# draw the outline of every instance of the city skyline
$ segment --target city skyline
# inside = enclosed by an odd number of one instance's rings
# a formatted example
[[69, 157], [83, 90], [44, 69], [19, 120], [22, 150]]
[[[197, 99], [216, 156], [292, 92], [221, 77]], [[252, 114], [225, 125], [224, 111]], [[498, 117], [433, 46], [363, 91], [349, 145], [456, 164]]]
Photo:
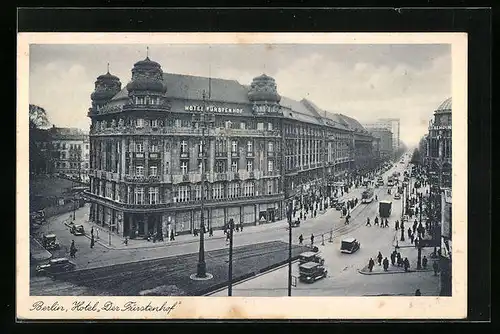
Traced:
[[[395, 117], [401, 119], [401, 140], [409, 146], [415, 146], [427, 129], [429, 118], [440, 103], [451, 95], [451, 49], [449, 45], [262, 45], [149, 45], [149, 57], [161, 64], [164, 72], [229, 79], [235, 80], [244, 85], [249, 85], [253, 77], [265, 73], [274, 77], [281, 95], [297, 100], [307, 98], [323, 109], [348, 115], [362, 122], [369, 122], [379, 118]], [[57, 126], [68, 127], [77, 127], [88, 131], [89, 121], [87, 114], [90, 103], [90, 96], [97, 76], [106, 73], [108, 61], [111, 73], [118, 76], [124, 87], [130, 80], [133, 63], [146, 58], [146, 45], [32, 45], [30, 49], [30, 102], [46, 109], [49, 121]]]

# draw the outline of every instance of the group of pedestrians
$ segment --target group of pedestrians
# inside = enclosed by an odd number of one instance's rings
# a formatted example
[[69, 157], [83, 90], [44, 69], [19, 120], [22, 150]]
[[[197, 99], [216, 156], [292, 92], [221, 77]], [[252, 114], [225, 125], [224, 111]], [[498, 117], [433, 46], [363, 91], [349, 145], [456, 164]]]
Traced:
[[[374, 226], [378, 226], [382, 228], [384, 228], [389, 227], [389, 223], [387, 218], [381, 218], [379, 222], [379, 219], [377, 215], [374, 220]], [[367, 217], [367, 221], [365, 225], [366, 226], [370, 226], [371, 228], [371, 222], [369, 217]]]

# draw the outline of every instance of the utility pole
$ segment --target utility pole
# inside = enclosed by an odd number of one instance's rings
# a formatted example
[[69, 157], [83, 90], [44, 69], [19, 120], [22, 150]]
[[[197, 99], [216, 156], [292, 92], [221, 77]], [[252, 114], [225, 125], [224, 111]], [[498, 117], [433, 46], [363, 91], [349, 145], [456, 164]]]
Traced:
[[233, 245], [233, 240], [234, 220], [231, 218], [229, 221], [229, 231], [230, 235], [229, 242], [230, 240], [229, 249], [229, 264], [228, 283], [228, 296], [232, 296], [232, 265]]

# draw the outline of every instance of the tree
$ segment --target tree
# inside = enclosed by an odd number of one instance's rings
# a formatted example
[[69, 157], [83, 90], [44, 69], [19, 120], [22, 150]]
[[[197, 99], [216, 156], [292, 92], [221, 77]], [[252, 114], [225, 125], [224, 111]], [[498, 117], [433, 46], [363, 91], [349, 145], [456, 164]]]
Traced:
[[45, 109], [35, 105], [29, 104], [29, 159], [30, 177], [43, 171], [47, 171], [47, 166], [50, 162], [50, 151], [42, 151], [39, 145], [42, 142], [47, 141], [48, 137], [48, 131], [42, 128], [50, 126]]

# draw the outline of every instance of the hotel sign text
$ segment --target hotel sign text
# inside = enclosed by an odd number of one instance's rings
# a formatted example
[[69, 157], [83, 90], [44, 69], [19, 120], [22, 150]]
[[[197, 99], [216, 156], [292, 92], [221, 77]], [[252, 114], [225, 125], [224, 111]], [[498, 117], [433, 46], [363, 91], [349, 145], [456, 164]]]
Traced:
[[[242, 113], [244, 109], [240, 108], [228, 108], [224, 107], [206, 106], [205, 111], [213, 112], [218, 113]], [[185, 107], [185, 111], [195, 111], [202, 112], [203, 110], [203, 106], [195, 105], [186, 105]]]

